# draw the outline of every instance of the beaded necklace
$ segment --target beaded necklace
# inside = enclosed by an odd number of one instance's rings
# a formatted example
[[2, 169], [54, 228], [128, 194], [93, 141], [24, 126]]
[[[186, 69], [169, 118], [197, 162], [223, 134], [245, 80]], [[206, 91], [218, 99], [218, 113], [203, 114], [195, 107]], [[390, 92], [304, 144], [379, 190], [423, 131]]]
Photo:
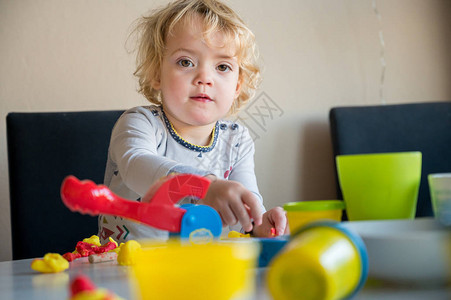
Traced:
[[207, 152], [212, 151], [217, 141], [218, 133], [218, 123], [217, 121], [212, 131], [210, 143], [206, 146], [202, 146], [193, 144], [187, 141], [177, 133], [177, 132], [173, 125], [166, 116], [164, 112], [163, 107], [161, 107], [161, 109], [164, 121], [168, 130], [173, 138], [180, 144], [185, 147], [191, 150], [201, 152]]

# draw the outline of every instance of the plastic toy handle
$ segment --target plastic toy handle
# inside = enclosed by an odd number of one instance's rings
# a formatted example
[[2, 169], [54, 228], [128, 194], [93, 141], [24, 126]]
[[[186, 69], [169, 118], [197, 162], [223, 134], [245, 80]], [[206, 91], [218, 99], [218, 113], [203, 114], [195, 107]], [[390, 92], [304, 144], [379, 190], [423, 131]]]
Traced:
[[208, 179], [198, 176], [190, 174], [184, 174], [173, 177], [162, 184], [148, 204], [124, 199], [116, 195], [107, 187], [103, 185], [97, 185], [93, 182], [89, 180], [80, 181], [75, 176], [69, 176], [64, 179], [61, 189], [61, 196], [64, 204], [73, 211], [77, 211], [86, 214], [95, 215], [102, 214], [114, 215], [132, 219], [156, 228], [173, 232], [180, 232], [181, 222], [183, 216], [186, 210], [173, 205], [183, 198], [189, 196], [203, 198], [207, 192], [210, 182]]

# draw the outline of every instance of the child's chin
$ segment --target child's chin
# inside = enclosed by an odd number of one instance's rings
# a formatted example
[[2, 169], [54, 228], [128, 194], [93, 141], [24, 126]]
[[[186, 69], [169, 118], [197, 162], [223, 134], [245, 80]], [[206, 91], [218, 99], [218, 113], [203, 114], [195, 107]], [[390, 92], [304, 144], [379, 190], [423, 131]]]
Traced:
[[210, 124], [214, 124], [217, 120], [214, 118], [213, 118], [211, 114], [202, 115], [204, 114], [200, 115], [198, 115], [192, 116], [192, 125], [197, 126], [205, 126]]

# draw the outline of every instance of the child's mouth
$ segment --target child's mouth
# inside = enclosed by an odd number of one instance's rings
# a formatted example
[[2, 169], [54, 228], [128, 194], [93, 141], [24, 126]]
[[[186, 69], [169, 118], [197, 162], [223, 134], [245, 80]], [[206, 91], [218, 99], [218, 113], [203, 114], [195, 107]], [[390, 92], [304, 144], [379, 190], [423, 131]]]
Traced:
[[196, 95], [189, 98], [196, 101], [205, 102], [209, 102], [213, 101], [208, 95], [204, 94], [200, 94]]

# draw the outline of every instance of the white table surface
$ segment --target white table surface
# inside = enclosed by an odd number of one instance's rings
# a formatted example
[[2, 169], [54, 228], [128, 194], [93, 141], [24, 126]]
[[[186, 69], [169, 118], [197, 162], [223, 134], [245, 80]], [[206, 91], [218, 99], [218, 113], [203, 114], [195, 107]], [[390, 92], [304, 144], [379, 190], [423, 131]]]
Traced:
[[[70, 268], [62, 273], [44, 274], [35, 271], [30, 268], [31, 259], [0, 262], [0, 299], [4, 300], [9, 299], [38, 299], [47, 300], [56, 299], [60, 300], [69, 298], [69, 284], [77, 275], [82, 274], [86, 275], [99, 287], [108, 289], [125, 299], [135, 299], [131, 288], [130, 287], [128, 274], [129, 268], [117, 265], [115, 262], [107, 262], [94, 264], [90, 264], [85, 257], [72, 262]], [[422, 287], [416, 285], [406, 286], [384, 285], [369, 283], [357, 295], [354, 299], [385, 299], [383, 300], [424, 299], [430, 300], [437, 299], [451, 299], [451, 286]], [[261, 300], [268, 300], [272, 299], [267, 292], [264, 283], [264, 277], [267, 269], [262, 268], [257, 270], [257, 279], [258, 285], [254, 299]]]
[[80, 274], [86, 275], [99, 287], [108, 289], [120, 296], [126, 299], [132, 299], [131, 296], [128, 279], [128, 267], [117, 266], [117, 263], [109, 262], [90, 264], [86, 258], [81, 258], [70, 263], [70, 268], [62, 272], [45, 274], [32, 270], [30, 266], [32, 259], [0, 262], [0, 299], [45, 299], [49, 300], [54, 299], [69, 299], [69, 284], [74, 278]]

